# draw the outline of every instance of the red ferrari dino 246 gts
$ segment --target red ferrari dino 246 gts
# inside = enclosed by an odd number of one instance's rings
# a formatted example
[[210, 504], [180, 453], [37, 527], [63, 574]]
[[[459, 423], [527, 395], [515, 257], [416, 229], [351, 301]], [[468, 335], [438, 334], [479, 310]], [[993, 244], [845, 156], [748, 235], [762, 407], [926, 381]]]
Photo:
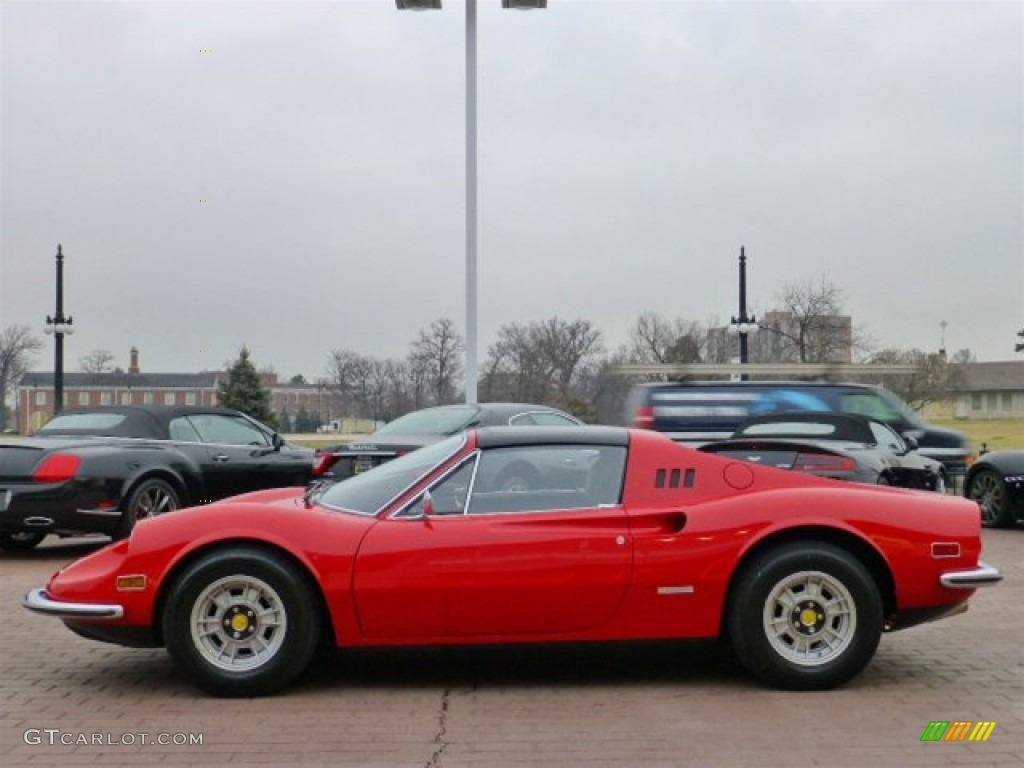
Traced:
[[[604, 427], [567, 429], [493, 428], [459, 434], [338, 483], [258, 492], [141, 521], [130, 537], [73, 563], [24, 598], [27, 609], [57, 617], [82, 636], [129, 645], [164, 646], [198, 684], [216, 695], [252, 696], [274, 692], [307, 669], [320, 642], [347, 647], [726, 637], [751, 673], [772, 685], [793, 689], [827, 689], [851, 679], [869, 663], [884, 632], [964, 611], [975, 588], [1000, 581], [999, 571], [982, 563], [978, 505], [964, 499], [912, 490], [856, 485], [740, 462], [683, 447], [656, 433]], [[495, 482], [512, 468], [522, 480], [513, 490]]]

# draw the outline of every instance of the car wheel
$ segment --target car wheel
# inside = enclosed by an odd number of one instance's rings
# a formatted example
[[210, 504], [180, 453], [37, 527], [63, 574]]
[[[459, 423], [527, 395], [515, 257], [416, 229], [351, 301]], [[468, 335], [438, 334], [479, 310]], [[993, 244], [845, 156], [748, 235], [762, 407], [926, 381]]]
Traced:
[[524, 464], [514, 464], [502, 471], [498, 478], [496, 485], [497, 491], [506, 493], [527, 492], [537, 489], [540, 485], [538, 473], [534, 468]]
[[1008, 527], [1012, 522], [1008, 501], [1008, 496], [1006, 487], [1002, 477], [996, 471], [989, 469], [979, 470], [970, 480], [965, 495], [978, 503], [981, 511], [981, 522], [984, 527], [999, 528]]
[[218, 696], [257, 696], [273, 693], [291, 682], [307, 668], [321, 637], [321, 621], [316, 597], [297, 569], [275, 555], [253, 548], [234, 548], [212, 552], [187, 567], [174, 581], [164, 601], [162, 624], [167, 651], [203, 689]]
[[113, 538], [118, 539], [126, 538], [131, 532], [137, 521], [180, 508], [181, 504], [177, 491], [166, 481], [154, 477], [143, 481], [134, 488], [123, 507], [121, 521]]
[[880, 474], [877, 479], [876, 484], [880, 486], [890, 486], [893, 484], [887, 475]]
[[0, 534], [0, 550], [11, 552], [29, 551], [42, 542], [47, 533], [42, 532], [22, 531], [20, 532], [6, 533]]
[[768, 552], [746, 567], [733, 588], [728, 630], [738, 657], [751, 673], [771, 685], [792, 690], [819, 690], [833, 688], [851, 679], [867, 665], [877, 649], [883, 627], [883, 608], [877, 585], [862, 563], [846, 551], [826, 543], [796, 542]]

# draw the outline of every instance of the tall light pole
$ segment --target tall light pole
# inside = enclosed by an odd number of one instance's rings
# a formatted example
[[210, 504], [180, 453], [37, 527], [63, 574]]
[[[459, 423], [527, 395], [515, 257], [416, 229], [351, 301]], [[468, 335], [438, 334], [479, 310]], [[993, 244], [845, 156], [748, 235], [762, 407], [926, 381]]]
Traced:
[[[466, 340], [466, 402], [472, 404], [477, 401], [478, 367], [478, 332], [477, 309], [478, 282], [477, 273], [477, 49], [476, 0], [466, 0], [466, 43], [465, 47], [466, 101]], [[441, 0], [395, 0], [398, 10], [433, 10], [441, 8]], [[502, 0], [502, 8], [524, 10], [547, 8], [547, 0]]]
[[56, 308], [55, 313], [52, 317], [47, 315], [44, 333], [55, 335], [54, 391], [54, 415], [58, 415], [63, 410], [63, 336], [73, 334], [72, 318], [63, 315], [63, 260], [62, 247], [58, 243], [56, 257]]
[[[748, 335], [756, 333], [759, 329], [754, 315], [747, 316], [746, 291], [746, 263], [745, 248], [741, 246], [741, 250], [739, 258], [739, 315], [731, 318], [731, 323], [727, 330], [732, 335], [738, 335], [740, 347], [739, 352], [740, 364], [748, 364]], [[741, 380], [747, 380], [746, 374], [741, 374]]]

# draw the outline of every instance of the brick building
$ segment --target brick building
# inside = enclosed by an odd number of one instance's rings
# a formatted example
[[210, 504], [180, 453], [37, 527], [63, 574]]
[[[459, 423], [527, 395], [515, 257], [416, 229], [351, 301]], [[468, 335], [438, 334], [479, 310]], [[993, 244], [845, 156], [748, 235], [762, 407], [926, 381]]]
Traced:
[[[72, 372], [64, 374], [64, 409], [101, 406], [137, 405], [214, 406], [218, 404], [218, 382], [228, 377], [225, 371], [190, 373], [142, 373], [139, 364], [139, 351], [132, 347], [128, 371], [93, 373]], [[260, 373], [262, 385], [271, 391], [273, 411], [277, 414], [286, 413], [292, 420], [303, 408], [312, 416], [318, 414], [322, 423], [341, 416], [341, 398], [322, 381], [317, 383], [281, 383], [274, 372]], [[55, 403], [54, 376], [53, 372], [28, 372], [23, 375], [15, 389], [18, 432], [25, 434], [36, 431], [52, 417]]]

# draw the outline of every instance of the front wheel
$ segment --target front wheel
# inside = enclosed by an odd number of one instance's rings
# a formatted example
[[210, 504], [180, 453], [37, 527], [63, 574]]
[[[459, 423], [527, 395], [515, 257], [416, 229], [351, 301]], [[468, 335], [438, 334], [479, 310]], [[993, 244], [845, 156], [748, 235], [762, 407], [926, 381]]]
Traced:
[[203, 689], [218, 696], [258, 696], [273, 693], [290, 683], [306, 669], [317, 647], [321, 633], [318, 603], [302, 575], [282, 558], [255, 548], [239, 547], [209, 553], [189, 566], [175, 578], [164, 603], [163, 628], [167, 651]]
[[774, 549], [758, 558], [743, 571], [733, 588], [729, 624], [730, 637], [740, 659], [752, 674], [772, 685], [791, 690], [822, 690], [841, 685], [857, 675], [875, 655], [883, 627], [883, 606], [876, 583], [861, 562], [846, 551], [826, 543], [798, 542]]
[[984, 527], [999, 528], [1007, 527], [1013, 522], [1009, 507], [1007, 490], [1004, 480], [996, 471], [989, 469], [984, 469], [979, 471], [971, 478], [966, 490], [966, 496], [979, 504], [981, 515], [981, 522]]

